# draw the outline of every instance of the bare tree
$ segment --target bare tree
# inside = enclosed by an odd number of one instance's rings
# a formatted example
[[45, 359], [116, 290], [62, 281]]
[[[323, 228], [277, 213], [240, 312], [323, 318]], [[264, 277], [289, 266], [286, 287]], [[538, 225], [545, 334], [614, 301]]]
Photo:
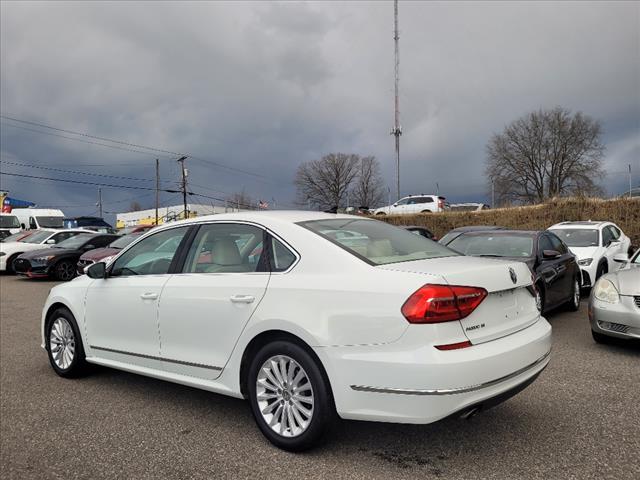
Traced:
[[132, 201], [130, 204], [129, 210], [132, 212], [139, 211], [143, 210], [139, 202], [135, 201]]
[[380, 165], [377, 159], [373, 156], [361, 157], [358, 175], [355, 180], [352, 197], [354, 206], [364, 206], [370, 208], [377, 206], [383, 201], [384, 195], [384, 185], [380, 171]]
[[256, 209], [257, 205], [256, 201], [248, 194], [244, 190], [234, 193], [226, 197], [227, 206], [241, 209]]
[[486, 172], [489, 183], [494, 186], [497, 203], [539, 203], [556, 196], [577, 195], [595, 195], [603, 192], [596, 182], [603, 176], [602, 162], [604, 147], [600, 140], [601, 127], [599, 122], [580, 112], [573, 114], [567, 109], [557, 107], [550, 110], [540, 110], [526, 115], [508, 125], [501, 134], [494, 134], [487, 147], [488, 158]]
[[359, 172], [360, 156], [353, 154], [332, 153], [324, 156], [320, 159], [303, 163], [298, 167], [294, 182], [298, 192], [299, 201], [304, 204], [309, 203], [322, 209], [331, 208], [343, 205], [348, 192]]

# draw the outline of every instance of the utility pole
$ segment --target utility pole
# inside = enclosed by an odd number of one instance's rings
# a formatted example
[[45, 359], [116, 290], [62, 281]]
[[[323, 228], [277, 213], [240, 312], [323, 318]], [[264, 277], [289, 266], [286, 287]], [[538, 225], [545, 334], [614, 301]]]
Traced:
[[155, 224], [157, 227], [159, 220], [159, 215], [158, 211], [159, 207], [159, 189], [160, 185], [159, 164], [159, 159], [156, 159], [155, 163], [156, 165], [156, 180], [155, 203]]
[[400, 155], [399, 151], [400, 145], [400, 137], [402, 134], [402, 129], [399, 120], [399, 43], [398, 20], [398, 0], [394, 0], [394, 31], [395, 53], [395, 109], [394, 126], [390, 133], [395, 136], [396, 169], [396, 186], [397, 200], [400, 200]]
[[183, 215], [185, 219], [188, 218], [187, 201], [187, 170], [185, 169], [184, 162], [188, 156], [183, 156], [177, 160], [181, 166], [181, 174], [182, 176], [181, 187], [183, 195]]
[[491, 208], [496, 208], [495, 203], [495, 187], [493, 179], [491, 181], [491, 191], [492, 201]]
[[102, 218], [103, 216], [102, 197], [101, 192], [101, 188], [99, 188], [98, 191], [98, 199], [99, 213], [99, 217]]

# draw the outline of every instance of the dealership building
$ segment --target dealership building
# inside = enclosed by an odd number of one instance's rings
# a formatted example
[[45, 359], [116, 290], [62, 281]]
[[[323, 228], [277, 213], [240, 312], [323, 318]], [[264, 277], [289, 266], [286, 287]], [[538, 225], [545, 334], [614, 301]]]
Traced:
[[[155, 225], [156, 221], [156, 208], [116, 214], [116, 228], [121, 228], [138, 225]], [[242, 211], [242, 209], [231, 207], [187, 203], [188, 217], [191, 218], [206, 215], [235, 212]], [[158, 209], [158, 224], [184, 219], [184, 207], [181, 203], [180, 205], [162, 207]]]

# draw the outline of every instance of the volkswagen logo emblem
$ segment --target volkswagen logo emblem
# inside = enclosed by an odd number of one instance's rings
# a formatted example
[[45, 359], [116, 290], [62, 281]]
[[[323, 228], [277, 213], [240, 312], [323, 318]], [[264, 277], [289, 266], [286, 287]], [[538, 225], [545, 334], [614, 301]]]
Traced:
[[516, 284], [518, 279], [515, 271], [513, 268], [509, 267], [509, 274], [511, 279], [514, 284]]

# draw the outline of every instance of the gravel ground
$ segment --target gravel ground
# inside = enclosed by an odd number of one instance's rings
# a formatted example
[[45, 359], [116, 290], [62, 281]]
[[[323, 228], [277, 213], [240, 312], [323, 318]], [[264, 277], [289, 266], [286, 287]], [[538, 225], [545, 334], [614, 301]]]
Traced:
[[55, 376], [39, 343], [40, 310], [53, 283], [2, 276], [0, 282], [0, 474], [3, 479], [52, 478], [204, 479], [219, 478], [332, 478], [367, 479], [388, 478], [603, 479], [640, 478], [640, 352], [638, 345], [600, 346], [591, 339], [586, 312], [586, 300], [577, 313], [560, 312], [547, 316], [554, 327], [554, 348], [550, 365], [533, 385], [507, 402], [468, 420], [453, 419], [426, 426], [341, 422], [328, 445], [306, 454], [291, 454], [273, 448], [260, 434], [244, 401], [100, 367], [93, 375], [79, 380], [66, 380]]

